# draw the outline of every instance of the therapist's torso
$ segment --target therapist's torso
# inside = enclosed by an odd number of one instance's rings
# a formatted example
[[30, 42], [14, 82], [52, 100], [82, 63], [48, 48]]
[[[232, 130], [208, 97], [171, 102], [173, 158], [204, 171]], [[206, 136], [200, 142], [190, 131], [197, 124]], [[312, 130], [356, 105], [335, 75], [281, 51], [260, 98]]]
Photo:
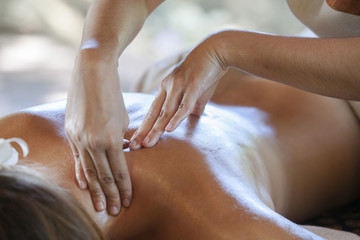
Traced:
[[351, 37], [360, 36], [360, 0], [287, 0], [288, 5], [293, 13], [299, 20], [320, 37]]
[[[360, 0], [287, 0], [288, 5], [293, 13], [297, 18], [317, 35], [324, 38], [354, 37], [360, 37]], [[348, 101], [355, 114], [360, 121], [360, 102], [356, 101]]]

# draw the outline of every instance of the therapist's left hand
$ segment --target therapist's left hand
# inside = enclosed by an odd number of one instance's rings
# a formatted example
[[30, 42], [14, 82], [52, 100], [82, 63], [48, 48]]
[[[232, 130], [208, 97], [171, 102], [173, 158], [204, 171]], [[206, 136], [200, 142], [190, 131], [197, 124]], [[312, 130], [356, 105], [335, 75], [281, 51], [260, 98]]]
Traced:
[[72, 80], [68, 96], [65, 121], [66, 134], [73, 152], [75, 161], [75, 172], [79, 187], [82, 189], [88, 188], [96, 211], [101, 211], [107, 209], [111, 215], [117, 215], [120, 211], [122, 207], [129, 207], [132, 199], [132, 189], [131, 180], [127, 164], [123, 150], [123, 137], [129, 123], [128, 115], [124, 103], [117, 71], [117, 61], [108, 60], [99, 60], [88, 57], [92, 53], [84, 52], [78, 56], [74, 69]]
[[203, 41], [192, 50], [173, 70], [161, 83], [158, 93], [142, 123], [139, 128], [134, 134], [130, 141], [130, 149], [137, 149], [142, 146], [147, 147], [151, 147], [155, 145], [164, 131], [170, 132], [175, 130], [183, 120], [191, 114], [195, 116], [199, 116], [203, 113], [205, 106], [213, 94], [220, 79], [226, 72], [228, 67], [224, 60], [219, 48], [221, 41], [221, 34], [214, 34]]

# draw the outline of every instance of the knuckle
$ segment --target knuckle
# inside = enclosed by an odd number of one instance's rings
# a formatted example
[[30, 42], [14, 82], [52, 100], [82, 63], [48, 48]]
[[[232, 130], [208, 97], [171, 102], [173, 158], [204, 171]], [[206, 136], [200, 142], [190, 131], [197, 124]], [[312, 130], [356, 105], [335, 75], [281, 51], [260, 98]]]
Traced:
[[183, 106], [179, 107], [178, 112], [178, 114], [177, 114], [175, 119], [181, 119], [185, 118], [191, 114], [191, 110], [189, 106], [185, 104]]
[[89, 190], [91, 195], [93, 199], [98, 200], [102, 200], [104, 199], [104, 195], [102, 191], [100, 190], [102, 189], [97, 188], [93, 188], [95, 189], [91, 189]]
[[161, 81], [160, 86], [161, 87], [159, 88], [164, 89], [167, 83], [167, 78], [165, 78]]
[[115, 194], [111, 193], [112, 194], [106, 194], [107, 201], [111, 204], [109, 205], [116, 204], [120, 201], [120, 197], [119, 194]]
[[114, 178], [116, 182], [120, 182], [121, 183], [128, 179], [128, 173], [125, 171], [119, 171], [114, 174]]
[[179, 106], [179, 110], [186, 112], [188, 112], [190, 109], [189, 104], [182, 102]]
[[97, 177], [97, 174], [95, 170], [90, 168], [85, 168], [84, 171], [84, 173], [88, 179], [93, 179]]
[[161, 85], [160, 84], [161, 88], [162, 89], [168, 92], [175, 93], [181, 92], [184, 87], [186, 86], [184, 77], [179, 76], [178, 72], [176, 71], [174, 72], [173, 72], [168, 76], [162, 80]]
[[111, 176], [104, 176], [100, 178], [99, 177], [99, 181], [101, 185], [106, 185], [104, 186], [108, 185], [111, 185], [115, 183], [115, 181], [113, 177]]
[[169, 113], [166, 109], [162, 109], [160, 113], [159, 118], [166, 118], [164, 119], [168, 118], [169, 114]]
[[152, 112], [150, 112], [145, 116], [145, 120], [152, 120], [158, 117]]
[[161, 81], [160, 86], [161, 89], [165, 89], [168, 85], [169, 84], [172, 82], [172, 77], [171, 75], [173, 74], [170, 74]]

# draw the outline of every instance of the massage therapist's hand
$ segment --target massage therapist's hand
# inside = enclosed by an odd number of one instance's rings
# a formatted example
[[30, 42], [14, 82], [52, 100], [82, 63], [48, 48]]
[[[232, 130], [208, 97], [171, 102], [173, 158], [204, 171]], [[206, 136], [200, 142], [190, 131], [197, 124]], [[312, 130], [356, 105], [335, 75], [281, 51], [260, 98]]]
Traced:
[[203, 41], [190, 52], [172, 71], [161, 83], [158, 93], [141, 125], [130, 140], [130, 149], [137, 149], [142, 146], [147, 147], [151, 147], [155, 145], [164, 131], [170, 132], [176, 129], [183, 120], [191, 114], [199, 117], [203, 112], [206, 104], [212, 96], [220, 78], [225, 74], [228, 69], [217, 46], [221, 38], [216, 34], [209, 37]]
[[129, 173], [123, 150], [123, 135], [129, 124], [129, 119], [124, 104], [117, 71], [117, 61], [94, 61], [83, 56], [78, 56], [73, 73], [71, 85], [69, 90], [65, 122], [66, 133], [75, 158], [75, 164], [76, 178], [81, 189], [88, 187], [94, 206], [97, 211], [101, 211], [107, 208], [110, 214], [114, 215], [118, 214], [122, 206], [129, 207], [132, 197], [132, 187]]

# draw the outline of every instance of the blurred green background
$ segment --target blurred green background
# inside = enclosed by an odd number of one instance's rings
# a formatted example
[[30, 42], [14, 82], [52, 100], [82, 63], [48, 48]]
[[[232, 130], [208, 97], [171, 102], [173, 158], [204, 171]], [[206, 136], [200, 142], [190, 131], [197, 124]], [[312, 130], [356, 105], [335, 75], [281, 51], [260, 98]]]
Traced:
[[[74, 58], [80, 42], [85, 15], [91, 0], [1, 0], [0, 5], [0, 117], [26, 107], [66, 98], [66, 92], [69, 84]], [[285, 0], [167, 0], [149, 17], [140, 33], [119, 59], [119, 71], [123, 91], [129, 91], [136, 81], [151, 64], [158, 60], [192, 47], [209, 34], [215, 31], [228, 28], [242, 29], [288, 35], [297, 35], [304, 30], [303, 25], [297, 21], [288, 8]]]

